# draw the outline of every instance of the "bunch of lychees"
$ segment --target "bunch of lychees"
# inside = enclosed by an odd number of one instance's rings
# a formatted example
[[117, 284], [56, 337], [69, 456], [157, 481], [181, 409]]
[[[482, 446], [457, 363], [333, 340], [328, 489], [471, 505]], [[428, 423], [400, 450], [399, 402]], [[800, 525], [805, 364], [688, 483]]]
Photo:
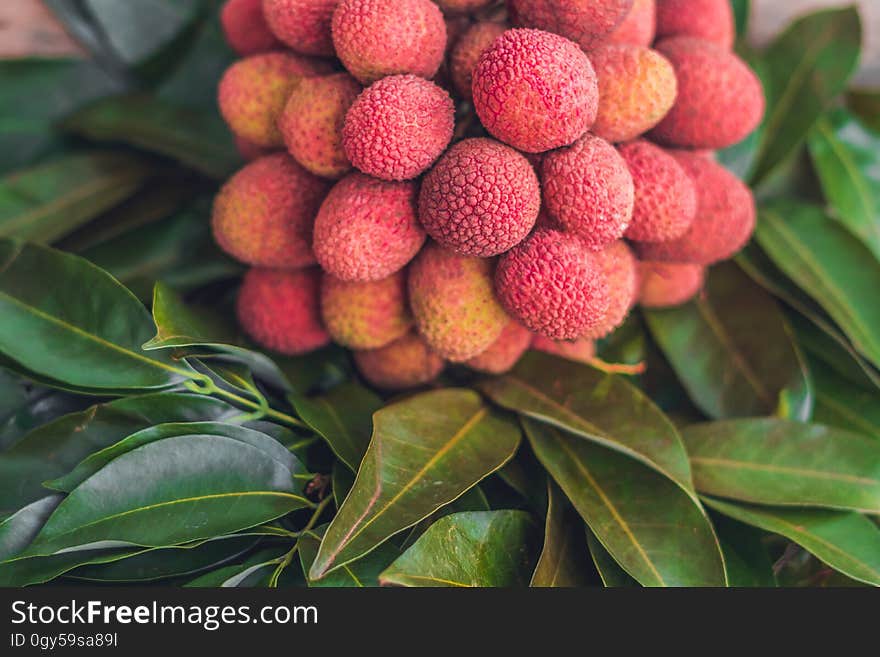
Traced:
[[714, 160], [713, 151], [740, 142], [761, 123], [765, 99], [757, 77], [732, 50], [735, 29], [729, 0], [508, 0], [228, 0], [221, 15], [229, 43], [244, 57], [228, 69], [219, 88], [220, 109], [249, 163], [226, 184], [216, 199], [212, 222], [217, 241], [228, 253], [251, 266], [239, 295], [238, 314], [243, 328], [262, 346], [286, 354], [301, 354], [334, 341], [353, 350], [361, 373], [376, 386], [395, 389], [424, 384], [437, 376], [449, 360], [492, 374], [509, 370], [530, 346], [572, 358], [591, 359], [595, 340], [614, 332], [636, 303], [655, 308], [683, 303], [700, 291], [707, 266], [733, 256], [749, 239], [756, 221], [751, 190]]

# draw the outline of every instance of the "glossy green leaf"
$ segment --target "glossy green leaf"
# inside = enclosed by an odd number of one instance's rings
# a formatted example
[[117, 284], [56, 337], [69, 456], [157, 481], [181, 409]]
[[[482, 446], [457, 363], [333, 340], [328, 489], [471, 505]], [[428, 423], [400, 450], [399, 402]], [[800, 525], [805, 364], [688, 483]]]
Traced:
[[868, 390], [855, 384], [821, 364], [816, 364], [812, 369], [816, 392], [816, 407], [813, 420], [820, 423], [849, 430], [880, 440], [880, 393], [876, 389]]
[[223, 567], [205, 574], [189, 582], [184, 586], [192, 588], [240, 588], [262, 586], [277, 567], [287, 550], [287, 547], [273, 547], [256, 553], [240, 564]]
[[747, 525], [738, 522], [716, 513], [712, 518], [716, 532], [720, 539], [730, 586], [739, 588], [748, 587], [775, 587], [777, 583], [774, 574], [773, 563], [763, 539], [768, 535]]
[[314, 580], [369, 552], [398, 532], [414, 525], [457, 498], [512, 458], [520, 442], [521, 434], [516, 422], [506, 415], [499, 415], [486, 406], [475, 392], [462, 389], [445, 389], [422, 394], [386, 407], [374, 415], [373, 437], [358, 472], [354, 485], [325, 534], [318, 554], [308, 576]]
[[628, 573], [645, 586], [724, 586], [725, 576], [720, 548], [708, 518], [698, 502], [667, 478], [634, 459], [546, 424], [525, 418], [523, 424], [536, 455], [605, 548]]
[[306, 475], [306, 469], [290, 451], [272, 437], [258, 431], [241, 426], [216, 422], [193, 422], [189, 423], [171, 423], [161, 424], [138, 431], [114, 444], [92, 454], [75, 467], [71, 472], [63, 477], [43, 483], [47, 488], [69, 493], [118, 457], [144, 445], [172, 437], [189, 435], [218, 436], [240, 441], [260, 450], [290, 471], [291, 476]]
[[599, 541], [587, 526], [585, 532], [591, 556], [604, 586], [608, 588], [638, 587], [641, 585], [621, 567]]
[[875, 303], [876, 292], [880, 287], [880, 264], [861, 243], [837, 223], [830, 220], [820, 208], [791, 201], [784, 201], [765, 206], [762, 211], [757, 232], [757, 240], [779, 268], [820, 304], [843, 330], [859, 352], [876, 365], [880, 365], [880, 305]]
[[354, 473], [338, 460], [333, 463], [331, 478], [333, 495], [336, 508], [341, 507], [343, 501], [350, 491], [354, 483], [355, 477]]
[[465, 512], [448, 515], [434, 523], [412, 546], [380, 575], [381, 584], [414, 587], [519, 587], [527, 585], [534, 565], [534, 545], [539, 541], [538, 528], [529, 514], [522, 511], [504, 510], [500, 511]]
[[843, 224], [880, 259], [880, 136], [870, 132], [846, 110], [840, 109], [821, 118], [812, 131], [808, 142], [811, 156], [825, 196], [833, 210], [832, 216]]
[[0, 237], [13, 237], [32, 242], [48, 244], [65, 235], [132, 195], [144, 182], [152, 171], [144, 160], [131, 154], [107, 152], [79, 152], [62, 156], [36, 166], [10, 174], [0, 180]]
[[848, 80], [857, 68], [861, 46], [861, 25], [858, 10], [855, 6], [814, 13], [804, 17], [794, 23], [772, 43], [763, 56], [762, 74], [768, 98], [766, 118], [761, 129], [762, 142], [751, 178], [753, 184], [763, 182], [774, 169], [785, 161], [804, 140], [815, 123], [847, 85]]
[[205, 113], [192, 109], [178, 107], [154, 96], [137, 94], [110, 97], [96, 101], [65, 119], [61, 126], [67, 132], [102, 142], [123, 143], [171, 158], [204, 174], [219, 179], [227, 178], [240, 164], [240, 157], [236, 151], [228, 130], [220, 118], [212, 113]]
[[738, 521], [784, 536], [800, 545], [833, 568], [856, 580], [880, 586], [880, 528], [866, 517], [856, 513], [818, 509], [794, 509], [775, 507], [767, 507], [727, 502], [705, 497], [705, 503], [710, 507]]
[[66, 414], [82, 410], [90, 404], [89, 398], [44, 387], [8, 371], [0, 369], [0, 426], [0, 453], [17, 442], [27, 433], [37, 427], [50, 422]]
[[[361, 558], [329, 573], [326, 577], [316, 580], [307, 579], [308, 586], [319, 588], [346, 588], [379, 587], [379, 575], [394, 562], [401, 554], [401, 549], [393, 542], [389, 541], [384, 543], [378, 548]], [[299, 542], [300, 547], [298, 551], [303, 572], [308, 573], [317, 554], [325, 526], [301, 538]]]
[[693, 495], [693, 487], [687, 455], [676, 429], [647, 396], [623, 378], [605, 373], [587, 366], [536, 352], [529, 352], [509, 374], [486, 381], [480, 387], [495, 403], [533, 419], [558, 427], [638, 460], [659, 472]]
[[[237, 531], [263, 523], [309, 504], [300, 491], [301, 484], [293, 480], [289, 469], [265, 452], [241, 441], [224, 437], [198, 434], [172, 437], [144, 445], [118, 457], [75, 489], [58, 507], [27, 551], [27, 555], [49, 555], [68, 548], [89, 544], [117, 547], [121, 545], [168, 546]], [[190, 518], [189, 522], [181, 523], [179, 518]]]
[[722, 421], [687, 427], [682, 434], [690, 455], [697, 490], [709, 495], [768, 505], [816, 506], [874, 513], [880, 513], [880, 441], [840, 429], [779, 419], [763, 418]]
[[382, 399], [365, 387], [353, 382], [348, 382], [336, 387], [324, 395], [309, 398], [295, 395], [289, 397], [299, 417], [314, 431], [325, 440], [339, 459], [353, 471], [357, 471], [370, 442], [373, 414], [384, 406]]
[[114, 548], [110, 549], [89, 549], [69, 551], [50, 556], [28, 557], [20, 557], [4, 562], [0, 562], [0, 586], [9, 587], [20, 587], [47, 583], [83, 565], [109, 563], [149, 551], [149, 548]]
[[144, 389], [169, 387], [189, 377], [188, 369], [163, 352], [149, 353], [143, 351], [140, 346], [154, 334], [153, 322], [146, 310], [136, 298], [109, 275], [82, 258], [54, 250], [7, 240], [0, 241], [0, 351], [27, 369], [74, 386], [95, 389]]
[[780, 405], [784, 393], [795, 404], [790, 415], [808, 421], [813, 408], [806, 368], [783, 314], [774, 299], [733, 264], [724, 264], [712, 270], [708, 278], [705, 293], [698, 299], [678, 308], [645, 311], [644, 315], [654, 337], [663, 350], [695, 404], [710, 418], [744, 417], [773, 414]]
[[542, 551], [531, 579], [530, 586], [558, 588], [586, 586], [589, 581], [588, 550], [581, 520], [556, 484], [548, 483], [548, 504], [544, 530], [544, 541]]
[[92, 99], [122, 90], [122, 83], [108, 75], [101, 67], [93, 62], [77, 59], [18, 59], [0, 61], [0, 174], [34, 162], [35, 158], [61, 146], [60, 136], [53, 127], [56, 120]]
[[24, 507], [0, 523], [0, 562], [10, 559], [26, 549], [43, 526], [48, 518], [63, 499], [63, 495], [48, 495]]
[[67, 415], [31, 431], [5, 452], [0, 453], [0, 513], [10, 513], [47, 495], [42, 482], [65, 475], [91, 454], [101, 450], [136, 432], [158, 424], [170, 422], [218, 421], [241, 415], [240, 411], [222, 401], [204, 396], [174, 393], [156, 393], [131, 397], [93, 406], [84, 411]]

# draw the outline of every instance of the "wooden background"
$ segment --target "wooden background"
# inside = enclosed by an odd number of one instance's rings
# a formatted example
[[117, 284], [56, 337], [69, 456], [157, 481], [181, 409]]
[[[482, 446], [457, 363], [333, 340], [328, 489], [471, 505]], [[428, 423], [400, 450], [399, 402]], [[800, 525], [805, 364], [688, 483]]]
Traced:
[[[0, 57], [17, 57], [27, 54], [58, 56], [81, 54], [81, 50], [66, 34], [39, 0], [0, 0]], [[763, 44], [781, 29], [792, 17], [807, 11], [827, 6], [851, 4], [852, 0], [753, 0], [752, 41]], [[880, 85], [880, 0], [860, 0], [866, 33], [867, 47], [858, 81], [863, 84]]]

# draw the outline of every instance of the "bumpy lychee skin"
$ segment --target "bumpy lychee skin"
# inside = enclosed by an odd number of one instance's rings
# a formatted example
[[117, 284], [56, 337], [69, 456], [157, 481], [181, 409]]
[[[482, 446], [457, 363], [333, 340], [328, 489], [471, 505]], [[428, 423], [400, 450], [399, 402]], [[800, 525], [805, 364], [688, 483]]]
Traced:
[[586, 50], [591, 49], [618, 26], [632, 8], [633, 0], [509, 0], [513, 23], [518, 26], [535, 28], [559, 34], [573, 41]]
[[302, 54], [318, 56], [334, 56], [334, 49], [331, 32], [331, 18], [339, 0], [263, 0], [263, 10], [270, 30], [288, 47]]
[[503, 256], [498, 264], [495, 281], [497, 294], [508, 313], [532, 331], [556, 340], [578, 339], [604, 321], [610, 305], [610, 294], [607, 278], [596, 255], [585, 248], [582, 240], [576, 236], [558, 231], [543, 229], [534, 232], [527, 240]]
[[508, 29], [502, 24], [496, 22], [484, 21], [472, 25], [457, 41], [451, 53], [450, 60], [450, 72], [455, 89], [463, 99], [470, 101], [473, 97], [472, 88], [473, 72], [482, 54], [491, 47], [495, 40]]
[[289, 152], [299, 163], [314, 174], [331, 179], [338, 179], [352, 168], [342, 144], [342, 130], [347, 112], [361, 91], [360, 84], [345, 72], [329, 76], [306, 78], [299, 83], [292, 93], [279, 120], [279, 127]]
[[493, 4], [496, 0], [435, 0], [435, 3], [445, 12], [453, 14], [458, 14], [475, 12], [488, 7]]
[[213, 208], [212, 223], [215, 240], [222, 249], [241, 262], [256, 266], [293, 269], [313, 264], [315, 259], [310, 246], [314, 219], [329, 188], [328, 183], [310, 174], [285, 153], [277, 153], [260, 158], [247, 165], [229, 179], [216, 197]]
[[414, 331], [386, 346], [375, 350], [358, 351], [354, 353], [355, 362], [361, 374], [375, 387], [387, 390], [402, 390], [418, 387], [429, 383], [436, 379], [443, 371], [445, 364], [442, 358], [429, 348], [424, 339]]
[[432, 349], [451, 362], [463, 362], [485, 351], [499, 336], [510, 319], [495, 297], [493, 289], [493, 261], [457, 254], [430, 242], [412, 263], [409, 272], [409, 295], [411, 308], [419, 331]]
[[657, 39], [663, 39], [668, 37], [687, 36], [697, 38], [712, 42], [728, 50], [732, 48], [736, 36], [735, 21], [730, 0], [657, 0]]
[[253, 268], [246, 273], [238, 296], [237, 311], [240, 324], [250, 337], [260, 345], [272, 351], [287, 355], [298, 355], [310, 352], [329, 343], [330, 337], [321, 324], [319, 305], [320, 270], [316, 268], [293, 271], [259, 268]]
[[534, 227], [541, 205], [541, 191], [537, 176], [526, 158], [512, 148], [491, 139], [475, 138], [459, 142], [449, 150], [423, 180], [420, 197], [420, 221], [430, 236], [442, 245], [461, 254], [482, 257], [491, 257], [505, 252], [523, 240]]
[[617, 143], [631, 140], [653, 128], [665, 117], [674, 104], [677, 96], [677, 83], [675, 71], [669, 61], [655, 50], [639, 46], [610, 44], [592, 51], [590, 57], [598, 78], [600, 98], [598, 115], [592, 129], [592, 133], [610, 142]]
[[595, 339], [602, 338], [610, 334], [622, 324], [637, 301], [639, 292], [639, 276], [637, 260], [631, 250], [624, 241], [618, 241], [595, 254], [606, 277], [610, 295], [610, 304], [604, 320], [587, 332], [584, 337]]
[[321, 289], [321, 312], [324, 324], [336, 343], [352, 349], [361, 350], [381, 348], [406, 334], [412, 326], [413, 321], [407, 305], [405, 271], [400, 271], [384, 279], [367, 282], [345, 282], [329, 274], [324, 274]]
[[240, 55], [246, 56], [269, 51], [278, 48], [281, 44], [269, 28], [262, 7], [262, 0], [227, 0], [223, 6], [220, 16], [221, 24], [227, 41], [232, 49]]
[[385, 78], [369, 87], [355, 100], [346, 117], [343, 129], [343, 143], [345, 151], [353, 165], [364, 173], [385, 180], [407, 180], [417, 177], [431, 166], [447, 147], [452, 138], [454, 129], [454, 105], [448, 93], [433, 83], [412, 75], [398, 75]]
[[697, 212], [691, 227], [682, 237], [672, 241], [652, 243], [636, 243], [636, 250], [640, 259], [708, 265], [728, 259], [736, 253], [749, 241], [756, 224], [756, 210], [754, 197], [750, 189], [735, 176], [718, 163], [697, 153], [674, 150], [673, 155], [694, 182], [697, 193]]
[[225, 71], [219, 86], [218, 99], [221, 114], [234, 133], [262, 147], [269, 148], [283, 147], [283, 139], [277, 123], [290, 94], [302, 78], [330, 71], [330, 64], [287, 53], [274, 52], [251, 56], [235, 63]]
[[696, 296], [702, 288], [704, 283], [705, 269], [701, 265], [668, 263], [644, 261], [639, 264], [640, 271], [641, 287], [639, 301], [642, 306], [648, 308], [667, 308], [684, 304]]
[[545, 157], [542, 167], [542, 178], [545, 210], [566, 230], [578, 234], [591, 249], [598, 250], [622, 237], [631, 220], [634, 202], [634, 184], [626, 163], [616, 149], [607, 142], [592, 135], [587, 135], [571, 147], [552, 152]]
[[635, 201], [632, 221], [625, 235], [628, 239], [645, 242], [661, 242], [674, 240], [684, 235], [693, 223], [697, 208], [697, 193], [693, 180], [673, 156], [654, 144], [643, 140], [639, 140], [621, 146], [619, 150], [627, 164], [634, 181], [635, 189]]
[[481, 354], [465, 362], [468, 367], [476, 371], [489, 374], [504, 374], [512, 369], [531, 345], [533, 334], [515, 320], [511, 320], [503, 330], [501, 334], [489, 348]]
[[332, 36], [337, 55], [349, 72], [364, 84], [370, 84], [386, 76], [400, 74], [410, 74], [431, 79], [437, 72], [444, 58], [447, 37], [445, 24], [441, 10], [431, 0], [340, 0], [332, 19]]
[[666, 145], [695, 149], [722, 149], [738, 143], [752, 132], [761, 122], [765, 108], [765, 99], [760, 81], [747, 64], [736, 55], [712, 43], [689, 37], [678, 37], [660, 42], [656, 47], [674, 66], [678, 82], [678, 97], [672, 109], [651, 133], [652, 139]]
[[571, 341], [555, 341], [540, 335], [535, 335], [532, 344], [531, 348], [537, 351], [560, 357], [565, 359], [586, 364], [592, 363], [596, 356], [596, 349], [595, 342], [591, 339], [586, 337]]
[[472, 90], [475, 109], [485, 129], [500, 140], [522, 151], [537, 153], [568, 145], [580, 138], [594, 123], [598, 109], [598, 86], [596, 76], [590, 61], [577, 44], [557, 35], [538, 30], [514, 29], [503, 33], [481, 56], [473, 72]]
[[631, 10], [617, 28], [604, 39], [603, 43], [627, 44], [648, 47], [654, 42], [656, 31], [656, 0], [635, 0]]
[[417, 185], [411, 182], [385, 182], [357, 173], [351, 173], [335, 185], [321, 206], [315, 221], [313, 247], [316, 258], [325, 271], [345, 281], [372, 281], [385, 278], [402, 269], [418, 252], [427, 237], [417, 218]]

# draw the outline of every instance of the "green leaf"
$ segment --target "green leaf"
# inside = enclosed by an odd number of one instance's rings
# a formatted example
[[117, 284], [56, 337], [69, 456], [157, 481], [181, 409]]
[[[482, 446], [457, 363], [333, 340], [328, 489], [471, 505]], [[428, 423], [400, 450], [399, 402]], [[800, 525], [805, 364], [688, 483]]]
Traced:
[[725, 575], [720, 548], [710, 523], [699, 503], [670, 480], [636, 460], [551, 426], [524, 418], [526, 433], [537, 456], [606, 549], [627, 572], [645, 586], [725, 586]]
[[588, 552], [582, 522], [564, 495], [554, 483], [548, 482], [548, 504], [544, 532], [544, 541], [541, 554], [531, 579], [530, 587], [585, 587], [589, 581]]
[[763, 540], [767, 535], [760, 531], [719, 514], [714, 514], [713, 523], [722, 547], [730, 587], [777, 587], [772, 561]]
[[814, 417], [816, 422], [849, 430], [880, 440], [880, 394], [876, 389], [868, 390], [852, 383], [829, 368], [817, 364], [811, 368], [816, 387], [816, 406]]
[[171, 437], [142, 446], [118, 457], [75, 489], [58, 507], [25, 554], [30, 555], [49, 555], [68, 548], [89, 544], [118, 546], [122, 544], [155, 547], [173, 545], [233, 532], [263, 523], [310, 504], [300, 493], [300, 485], [292, 480], [290, 470], [262, 450], [232, 438], [197, 434]]
[[872, 130], [876, 133], [880, 134], [880, 90], [874, 89], [866, 89], [862, 90], [851, 90], [847, 96], [847, 106], [853, 112]]
[[240, 441], [258, 449], [289, 470], [291, 476], [306, 475], [306, 469], [292, 453], [274, 438], [255, 430], [230, 424], [215, 422], [162, 423], [134, 433], [116, 443], [90, 455], [65, 476], [54, 480], [45, 482], [44, 486], [53, 490], [69, 493], [118, 457], [144, 445], [172, 437], [189, 435], [220, 436]]
[[795, 22], [767, 49], [762, 58], [761, 70], [768, 99], [768, 112], [761, 131], [762, 141], [756, 163], [751, 176], [752, 185], [763, 182], [774, 169], [785, 161], [803, 142], [815, 123], [844, 89], [857, 67], [861, 46], [861, 25], [857, 7], [852, 7], [823, 11], [811, 14]]
[[53, 127], [55, 121], [84, 103], [101, 96], [121, 91], [122, 85], [93, 62], [76, 59], [19, 59], [0, 62], [0, 174], [34, 162], [35, 158], [61, 146], [60, 137]]
[[485, 381], [480, 387], [495, 403], [533, 419], [558, 427], [638, 460], [672, 480], [684, 490], [695, 496], [686, 452], [676, 429], [647, 396], [623, 378], [607, 374], [587, 366], [536, 352], [529, 352], [510, 374]]
[[341, 507], [342, 503], [354, 484], [355, 476], [351, 470], [340, 461], [336, 460], [333, 464], [331, 476], [332, 488], [334, 498], [334, 502], [337, 509]]
[[110, 97], [98, 100], [65, 119], [60, 127], [65, 131], [97, 141], [128, 144], [140, 149], [168, 157], [211, 177], [221, 180], [229, 176], [240, 164], [240, 157], [236, 151], [228, 129], [219, 116], [189, 108], [183, 108], [151, 95], [136, 94]]
[[519, 427], [510, 417], [492, 412], [472, 390], [446, 389], [421, 394], [385, 408], [375, 414], [372, 440], [358, 472], [354, 486], [327, 530], [316, 558], [309, 572], [309, 578], [314, 580], [366, 554], [398, 532], [412, 526], [454, 500], [513, 458], [521, 438]]
[[157, 393], [131, 397], [93, 406], [84, 411], [67, 415], [28, 433], [5, 452], [0, 453], [0, 513], [10, 513], [47, 495], [41, 482], [65, 475], [93, 452], [99, 451], [136, 432], [158, 424], [170, 422], [187, 422], [226, 419], [240, 415], [240, 411], [222, 401], [198, 395], [171, 393]]
[[133, 194], [144, 182], [151, 171], [143, 159], [129, 154], [108, 152], [83, 152], [56, 158], [46, 163], [10, 174], [0, 180], [0, 237], [13, 237], [46, 245], [67, 234]]
[[534, 563], [534, 545], [537, 541], [537, 528], [531, 516], [523, 511], [504, 510], [500, 511], [465, 512], [448, 515], [434, 523], [412, 546], [380, 575], [381, 584], [414, 587], [519, 587], [527, 585]]
[[880, 259], [880, 137], [868, 131], [847, 110], [839, 109], [819, 120], [810, 135], [808, 144], [811, 156], [825, 196], [833, 210], [832, 216], [843, 224], [869, 248]]
[[875, 303], [876, 292], [880, 287], [880, 264], [862, 244], [840, 225], [830, 220], [820, 208], [791, 201], [779, 201], [765, 206], [762, 210], [757, 232], [757, 240], [779, 268], [823, 307], [852, 341], [856, 349], [875, 365], [880, 365], [880, 305]]
[[91, 582], [145, 582], [190, 575], [222, 565], [239, 557], [253, 548], [261, 538], [248, 535], [231, 535], [198, 543], [193, 545], [151, 550], [102, 565], [86, 565], [68, 573], [68, 577]]
[[0, 586], [9, 587], [20, 587], [46, 583], [82, 565], [108, 563], [146, 552], [150, 549], [138, 548], [127, 548], [125, 549], [89, 549], [69, 551], [46, 557], [18, 557], [5, 562], [0, 562]]
[[[393, 542], [389, 541], [384, 543], [378, 548], [363, 557], [340, 568], [317, 580], [306, 579], [309, 587], [326, 588], [379, 587], [379, 575], [401, 555], [401, 549]], [[299, 539], [299, 555], [303, 572], [308, 573], [317, 555], [323, 533], [327, 527], [321, 527]]]
[[738, 37], [742, 38], [746, 36], [748, 32], [749, 21], [751, 10], [751, 0], [732, 0], [733, 9], [737, 33]]
[[287, 551], [287, 547], [275, 547], [257, 552], [242, 563], [221, 568], [203, 575], [187, 583], [184, 587], [197, 588], [203, 587], [210, 588], [217, 588], [256, 587], [262, 585], [276, 568]]
[[731, 262], [712, 270], [708, 278], [705, 293], [689, 304], [674, 309], [645, 311], [644, 315], [653, 335], [672, 365], [694, 403], [708, 416], [714, 418], [744, 417], [771, 414], [778, 408], [784, 394], [795, 401], [794, 416], [807, 421], [810, 417], [812, 402], [807, 371], [782, 312], [775, 301]]
[[191, 377], [188, 368], [174, 361], [166, 352], [146, 353], [140, 347], [154, 332], [153, 322], [146, 310], [136, 298], [109, 275], [82, 258], [50, 249], [7, 240], [0, 241], [0, 351], [27, 369], [69, 385], [97, 390], [131, 390], [169, 387]]
[[365, 387], [353, 382], [348, 382], [334, 388], [325, 395], [309, 398], [297, 395], [288, 396], [298, 416], [314, 431], [325, 440], [340, 460], [353, 471], [357, 471], [370, 442], [373, 414], [382, 408], [383, 402], [381, 398]]
[[839, 429], [778, 419], [764, 418], [715, 422], [687, 427], [682, 434], [690, 455], [697, 490], [710, 495], [761, 504], [776, 505], [815, 506], [880, 514], [880, 442], [871, 438]]
[[639, 583], [628, 574], [613, 558], [595, 536], [587, 526], [585, 532], [591, 556], [604, 586], [608, 588], [639, 587]]
[[25, 550], [35, 537], [63, 498], [61, 495], [48, 495], [24, 507], [0, 523], [0, 562], [10, 559]]
[[736, 520], [785, 537], [800, 545], [833, 568], [856, 580], [880, 586], [880, 528], [866, 517], [856, 513], [817, 509], [794, 509], [737, 504], [710, 498], [704, 498], [705, 503], [710, 507]]

